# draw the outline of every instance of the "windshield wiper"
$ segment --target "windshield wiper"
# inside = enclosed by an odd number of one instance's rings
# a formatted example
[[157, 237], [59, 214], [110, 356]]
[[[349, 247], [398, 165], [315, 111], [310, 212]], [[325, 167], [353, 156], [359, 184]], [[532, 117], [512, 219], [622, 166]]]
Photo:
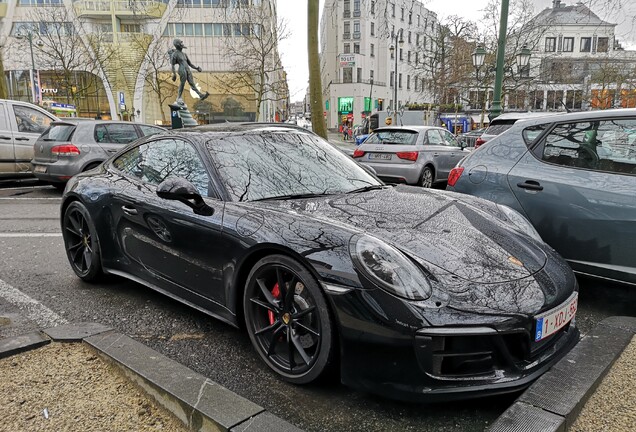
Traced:
[[319, 197], [327, 196], [332, 194], [322, 193], [305, 193], [301, 194], [291, 194], [287, 195], [275, 196], [251, 200], [249, 201], [255, 201], [276, 200], [280, 200], [301, 199]]
[[389, 187], [385, 185], [369, 185], [363, 187], [352, 190], [347, 192], [347, 194], [360, 193], [375, 190], [383, 189]]

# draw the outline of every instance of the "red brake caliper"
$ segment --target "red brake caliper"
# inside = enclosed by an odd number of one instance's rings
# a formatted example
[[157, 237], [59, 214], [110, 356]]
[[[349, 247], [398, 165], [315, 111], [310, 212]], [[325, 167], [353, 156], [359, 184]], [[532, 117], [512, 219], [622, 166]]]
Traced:
[[[274, 286], [273, 290], [271, 292], [273, 296], [275, 299], [279, 299], [281, 294], [279, 288], [279, 286], [278, 281]], [[270, 325], [274, 323], [275, 321], [275, 316], [273, 311], [269, 310], [268, 312], [268, 316], [270, 324]]]

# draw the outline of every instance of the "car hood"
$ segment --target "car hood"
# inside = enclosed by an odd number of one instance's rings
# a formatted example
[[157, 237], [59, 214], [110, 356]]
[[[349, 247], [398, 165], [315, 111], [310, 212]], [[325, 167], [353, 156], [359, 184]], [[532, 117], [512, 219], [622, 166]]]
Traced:
[[474, 205], [474, 197], [470, 203], [461, 199], [461, 195], [404, 186], [367, 192], [285, 201], [272, 200], [257, 202], [257, 206], [313, 218], [325, 224], [336, 225], [354, 232], [367, 233], [393, 245], [424, 265], [433, 274], [443, 274], [447, 272], [465, 280], [478, 283], [498, 283], [522, 279], [533, 275], [544, 267], [547, 258], [542, 246], [499, 219], [495, 215], [483, 210], [495, 204], [479, 200], [480, 206]]

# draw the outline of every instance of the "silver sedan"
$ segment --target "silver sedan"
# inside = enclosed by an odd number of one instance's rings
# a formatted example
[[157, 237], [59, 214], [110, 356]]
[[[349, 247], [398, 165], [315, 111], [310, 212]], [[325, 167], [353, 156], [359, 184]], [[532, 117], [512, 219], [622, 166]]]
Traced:
[[378, 127], [353, 153], [353, 158], [363, 164], [373, 168], [379, 178], [389, 183], [402, 183], [430, 187], [434, 184], [447, 181], [450, 170], [468, 153], [453, 134], [442, 128], [427, 126]]

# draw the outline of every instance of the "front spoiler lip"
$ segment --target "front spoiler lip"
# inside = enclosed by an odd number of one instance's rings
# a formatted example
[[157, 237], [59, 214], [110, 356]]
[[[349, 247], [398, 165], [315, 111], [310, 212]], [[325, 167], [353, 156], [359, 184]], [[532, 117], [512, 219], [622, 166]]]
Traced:
[[509, 380], [482, 384], [473, 384], [464, 380], [462, 385], [451, 386], [445, 385], [435, 388], [431, 386], [406, 386], [388, 382], [380, 383], [364, 380], [352, 385], [372, 393], [381, 395], [388, 398], [407, 402], [431, 403], [458, 400], [466, 400], [486, 396], [491, 396], [517, 392], [523, 390], [529, 386], [544, 373], [565, 356], [579, 341], [580, 335], [578, 328], [574, 327], [568, 333], [566, 342], [559, 352], [529, 373], [518, 378], [510, 378]]

